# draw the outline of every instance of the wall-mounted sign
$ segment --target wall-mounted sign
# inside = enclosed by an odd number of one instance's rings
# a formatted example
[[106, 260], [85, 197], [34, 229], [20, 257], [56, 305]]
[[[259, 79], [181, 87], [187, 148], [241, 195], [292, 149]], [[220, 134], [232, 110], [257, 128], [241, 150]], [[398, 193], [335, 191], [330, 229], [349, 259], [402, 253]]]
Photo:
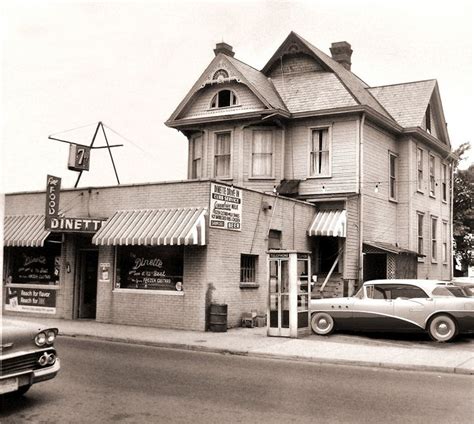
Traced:
[[60, 194], [61, 178], [50, 175], [47, 175], [46, 200], [46, 213], [45, 211], [46, 221], [47, 221], [49, 217], [57, 217], [59, 213], [59, 204]]
[[90, 156], [91, 148], [87, 146], [75, 144], [70, 144], [69, 156], [68, 163], [68, 169], [76, 171], [89, 171]]
[[100, 263], [99, 279], [102, 281], [110, 281], [110, 263]]
[[240, 189], [229, 186], [213, 183], [211, 183], [210, 206], [210, 227], [236, 231], [241, 231], [242, 225], [242, 192]]
[[56, 290], [31, 288], [23, 288], [9, 287], [7, 291], [5, 309], [9, 311], [40, 313], [52, 314], [56, 313]]
[[95, 233], [101, 228], [102, 224], [107, 219], [97, 218], [82, 218], [60, 217], [46, 217], [45, 224], [46, 229], [52, 232], [67, 232], [90, 233]]

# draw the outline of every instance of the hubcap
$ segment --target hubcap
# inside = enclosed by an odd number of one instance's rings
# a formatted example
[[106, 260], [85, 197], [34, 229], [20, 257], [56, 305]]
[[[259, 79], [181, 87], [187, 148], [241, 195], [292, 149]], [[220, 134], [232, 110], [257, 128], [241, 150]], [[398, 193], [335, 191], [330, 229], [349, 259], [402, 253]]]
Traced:
[[450, 331], [449, 326], [444, 322], [442, 322], [438, 324], [437, 329], [438, 333], [444, 336], [448, 334]]
[[326, 329], [328, 325], [328, 323], [326, 319], [325, 318], [321, 318], [319, 321], [319, 327], [322, 329]]

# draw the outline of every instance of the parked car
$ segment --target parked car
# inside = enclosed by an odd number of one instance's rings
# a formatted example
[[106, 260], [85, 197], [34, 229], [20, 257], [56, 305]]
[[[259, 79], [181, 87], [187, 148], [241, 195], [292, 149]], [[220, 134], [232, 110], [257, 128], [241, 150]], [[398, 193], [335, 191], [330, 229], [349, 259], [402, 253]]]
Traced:
[[365, 282], [354, 296], [341, 298], [315, 299], [311, 300], [311, 328], [317, 335], [328, 335], [335, 330], [410, 332], [428, 332], [432, 339], [439, 342], [447, 342], [453, 339], [457, 334], [474, 332], [474, 300], [468, 288], [448, 282], [429, 280], [377, 280]]
[[32, 384], [54, 378], [60, 369], [60, 362], [53, 344], [58, 333], [58, 329], [46, 327], [38, 324], [5, 318], [2, 318], [2, 324], [0, 360], [0, 395], [8, 393], [19, 395], [25, 394]]

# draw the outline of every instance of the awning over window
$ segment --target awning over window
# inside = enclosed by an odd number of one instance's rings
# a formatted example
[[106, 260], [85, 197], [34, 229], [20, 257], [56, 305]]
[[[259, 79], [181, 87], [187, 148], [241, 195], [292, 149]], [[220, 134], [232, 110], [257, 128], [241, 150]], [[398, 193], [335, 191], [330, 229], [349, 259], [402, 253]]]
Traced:
[[346, 237], [346, 210], [322, 210], [317, 212], [308, 230], [308, 236], [323, 236]]
[[405, 254], [419, 256], [421, 257], [425, 255], [417, 254], [417, 252], [402, 248], [392, 244], [383, 242], [363, 241], [363, 253], [374, 253], [374, 250], [396, 254]]
[[40, 247], [44, 245], [44, 242], [51, 232], [45, 230], [45, 219], [44, 215], [7, 215], [4, 219], [4, 246], [9, 247]]
[[207, 210], [203, 208], [176, 208], [174, 209], [154, 209], [117, 211], [93, 237], [92, 242], [97, 245], [206, 245], [206, 233], [205, 217]]

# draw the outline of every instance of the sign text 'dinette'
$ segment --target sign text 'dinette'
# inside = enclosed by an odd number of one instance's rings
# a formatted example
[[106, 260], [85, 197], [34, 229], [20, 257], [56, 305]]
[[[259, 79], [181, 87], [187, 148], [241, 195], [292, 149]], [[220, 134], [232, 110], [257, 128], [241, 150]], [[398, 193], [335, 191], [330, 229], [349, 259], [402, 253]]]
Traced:
[[93, 233], [97, 232], [100, 228], [105, 219], [82, 218], [60, 217], [54, 217], [47, 219], [47, 225], [49, 230], [53, 232], [88, 232]]

